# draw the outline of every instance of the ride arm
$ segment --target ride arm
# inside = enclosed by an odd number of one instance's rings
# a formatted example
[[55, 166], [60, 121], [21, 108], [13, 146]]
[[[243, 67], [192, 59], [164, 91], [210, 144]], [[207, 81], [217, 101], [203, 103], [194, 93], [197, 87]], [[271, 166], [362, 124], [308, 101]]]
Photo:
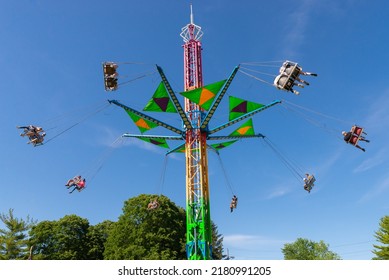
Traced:
[[109, 103], [114, 104], [124, 109], [133, 113], [138, 116], [156, 124], [165, 128], [178, 134], [182, 135], [183, 133], [183, 131], [170, 125], [151, 117], [125, 105], [120, 103], [116, 100], [108, 100]]
[[167, 155], [178, 151], [184, 148], [185, 150], [185, 143], [182, 144], [173, 149], [168, 151], [166, 154]]
[[188, 118], [186, 114], [178, 100], [177, 97], [171, 87], [161, 67], [157, 65], [156, 66], [158, 71], [161, 77], [167, 91], [175, 107], [183, 122], [187, 129], [192, 129], [192, 127], [191, 123]]
[[242, 120], [252, 116], [260, 112], [277, 104], [281, 103], [281, 101], [279, 100], [275, 100], [269, 104], [255, 110], [246, 114], [242, 115], [242, 116], [235, 119], [226, 123], [226, 124], [219, 126], [209, 131], [209, 135], [210, 135], [219, 131], [236, 123]]
[[238, 70], [239, 70], [239, 65], [235, 67], [232, 73], [228, 79], [227, 80], [218, 96], [214, 101], [211, 107], [201, 124], [201, 129], [205, 129], [221, 101], [229, 87]]
[[237, 140], [245, 138], [262, 138], [266, 137], [264, 135], [259, 133], [260, 134], [253, 135], [249, 135], [231, 136], [210, 136], [206, 139], [209, 140]]
[[183, 140], [185, 139], [181, 136], [165, 136], [155, 135], [151, 135], [135, 134], [125, 133], [121, 136], [124, 137], [128, 137], [137, 138], [142, 139], [140, 138], [147, 139], [157, 139], [174, 140]]

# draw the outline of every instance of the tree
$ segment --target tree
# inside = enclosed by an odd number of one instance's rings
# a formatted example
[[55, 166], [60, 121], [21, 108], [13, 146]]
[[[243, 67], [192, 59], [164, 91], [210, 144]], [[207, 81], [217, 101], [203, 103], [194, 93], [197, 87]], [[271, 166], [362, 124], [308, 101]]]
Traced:
[[14, 209], [9, 209], [8, 214], [0, 213], [0, 219], [5, 225], [6, 229], [0, 229], [0, 259], [14, 260], [27, 259], [29, 251], [28, 244], [28, 230], [34, 225], [35, 221], [31, 219], [27, 216], [26, 220], [16, 218], [13, 213]]
[[106, 220], [94, 226], [89, 227], [87, 235], [89, 244], [88, 259], [91, 260], [103, 260], [104, 258], [103, 254], [105, 249], [105, 243], [108, 237], [110, 230], [113, 228], [114, 222]]
[[212, 250], [212, 259], [216, 260], [220, 260], [226, 257], [226, 255], [223, 255], [223, 239], [224, 239], [223, 235], [218, 233], [218, 230], [216, 225], [212, 220], [211, 224], [212, 230], [212, 245], [213, 243]]
[[372, 259], [377, 260], [389, 260], [389, 216], [384, 216], [380, 221], [379, 225], [380, 227], [378, 231], [376, 231], [375, 236], [378, 242], [382, 243], [384, 245], [372, 245], [377, 249], [372, 252], [377, 256]]
[[165, 196], [157, 196], [159, 207], [148, 211], [147, 206], [150, 201], [155, 199], [156, 195], [149, 195], [143, 194], [136, 197], [131, 198], [124, 202], [123, 213], [118, 220], [113, 226], [108, 237], [105, 247], [104, 255], [105, 259], [113, 259], [120, 260], [124, 259], [145, 260], [163, 260], [186, 259], [185, 246], [185, 222], [186, 218], [184, 209], [177, 206]]
[[83, 260], [88, 259], [88, 255], [90, 247], [90, 244], [87, 236], [89, 227], [89, 221], [75, 215], [69, 215], [62, 218], [58, 221], [44, 221], [39, 223], [31, 229], [30, 234], [31, 237], [29, 242], [33, 248], [33, 254], [35, 259], [54, 260]]
[[299, 238], [295, 242], [284, 244], [282, 251], [284, 255], [284, 260], [338, 260], [341, 258], [337, 254], [328, 250], [328, 245], [323, 242], [325, 241], [315, 242], [307, 239]]

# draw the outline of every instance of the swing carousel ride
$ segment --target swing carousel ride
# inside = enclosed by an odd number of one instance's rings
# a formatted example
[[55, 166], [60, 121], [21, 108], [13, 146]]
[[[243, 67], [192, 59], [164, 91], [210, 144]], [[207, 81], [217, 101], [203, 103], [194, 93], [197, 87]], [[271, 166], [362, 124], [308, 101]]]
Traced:
[[[265, 66], [267, 64], [259, 63], [241, 64], [235, 67], [228, 78], [207, 85], [203, 85], [202, 56], [202, 47], [201, 40], [203, 33], [200, 26], [195, 25], [191, 6], [190, 23], [183, 27], [180, 35], [184, 42], [184, 90], [178, 93], [184, 98], [183, 106], [180, 102], [179, 97], [173, 89], [161, 67], [156, 64], [156, 70], [161, 80], [151, 99], [144, 107], [142, 111], [178, 114], [183, 127], [177, 127], [166, 122], [162, 121], [114, 99], [108, 100], [108, 105], [114, 105], [124, 109], [128, 115], [139, 129], [140, 134], [124, 133], [121, 137], [136, 138], [169, 150], [166, 155], [173, 153], [185, 153], [186, 169], [186, 214], [187, 238], [186, 243], [187, 259], [192, 260], [206, 260], [211, 259], [212, 251], [212, 236], [208, 171], [208, 151], [212, 151], [218, 154], [220, 150], [233, 144], [241, 139], [252, 138], [258, 138], [263, 139], [293, 173], [301, 179], [305, 190], [310, 192], [316, 180], [314, 175], [296, 169], [293, 165], [264, 134], [254, 132], [252, 116], [284, 102], [280, 100], [275, 100], [267, 104], [258, 103], [233, 96], [229, 96], [229, 116], [228, 121], [215, 127], [211, 127], [210, 123], [218, 107], [238, 72], [271, 85], [279, 90], [300, 94], [294, 87], [304, 88], [310, 84], [304, 77], [314, 77], [318, 74], [304, 71], [298, 63], [286, 60], [278, 64], [279, 71], [273, 75], [274, 80], [269, 82], [258, 77], [259, 72], [251, 68]], [[122, 82], [118, 69], [121, 63], [111, 62], [103, 62], [104, 87], [106, 91], [113, 92], [129, 81]], [[51, 139], [45, 141], [47, 131], [35, 125], [19, 126], [23, 131], [20, 135], [29, 138], [29, 143], [35, 147], [46, 143], [75, 126], [79, 121], [54, 135]], [[345, 141], [363, 150], [358, 144], [359, 141], [369, 141], [364, 138], [365, 130], [358, 126], [353, 126], [350, 132], [343, 132]], [[75, 190], [82, 191], [85, 187], [85, 179], [78, 175], [68, 181], [66, 187], [75, 187], [71, 192]], [[148, 135], [148, 131], [159, 126], [169, 131], [171, 135]], [[218, 135], [219, 132], [240, 122], [240, 126], [230, 133], [225, 135]], [[147, 210], [156, 210], [160, 205], [156, 199], [147, 206]], [[230, 205], [231, 211], [236, 208], [238, 199], [234, 194]], [[151, 74], [147, 73], [138, 76], [130, 81], [140, 79]], [[104, 109], [105, 107], [87, 115], [84, 119]], [[169, 147], [169, 142], [178, 142], [173, 148]], [[97, 169], [101, 168], [100, 164]]]

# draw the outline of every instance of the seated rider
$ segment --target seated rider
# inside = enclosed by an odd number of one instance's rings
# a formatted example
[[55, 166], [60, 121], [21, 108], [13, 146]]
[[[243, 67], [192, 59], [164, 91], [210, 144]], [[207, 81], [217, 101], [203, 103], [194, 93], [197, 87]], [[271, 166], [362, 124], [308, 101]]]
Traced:
[[44, 140], [44, 136], [45, 138], [46, 134], [47, 133], [43, 132], [41, 134], [39, 133], [34, 134], [36, 135], [29, 136], [29, 140], [31, 140], [27, 143], [31, 143], [35, 146], [42, 143]]
[[318, 75], [313, 73], [307, 72], [303, 72], [301, 67], [296, 63], [289, 61], [285, 61], [282, 65], [279, 70], [279, 74], [274, 81], [274, 85], [278, 88], [286, 91], [290, 91], [297, 95], [300, 93], [292, 88], [296, 86], [304, 88], [304, 85], [309, 85], [308, 82], [300, 78], [300, 75], [305, 75], [316, 76]]
[[367, 133], [363, 132], [360, 134], [355, 134], [353, 131], [355, 130], [353, 128], [352, 130], [348, 132], [342, 131], [342, 135], [344, 136], [344, 141], [347, 143], [349, 143], [360, 149], [364, 152], [366, 150], [357, 144], [359, 140], [361, 141], [370, 142], [369, 140], [365, 139], [365, 137], [361, 135], [361, 134], [365, 134]]
[[303, 178], [304, 184], [304, 189], [310, 193], [311, 190], [314, 185], [315, 180], [314, 176], [307, 173], [304, 175], [307, 177]]
[[81, 180], [83, 178], [79, 175], [78, 175], [73, 178], [68, 180], [66, 184], [64, 185], [67, 186], [69, 188], [77, 185], [77, 182], [78, 184]]
[[76, 189], [80, 192], [81, 191], [85, 188], [86, 181], [85, 178], [79, 181], [79, 182], [75, 184], [75, 186], [73, 190], [68, 193], [70, 193], [74, 192]]
[[27, 126], [19, 126], [16, 128], [25, 130], [19, 135], [23, 137], [26, 136], [31, 137], [35, 135], [36, 137], [41, 132], [43, 132], [43, 129], [41, 127], [33, 126], [35, 125], [31, 125]]
[[233, 209], [237, 207], [238, 197], [237, 199], [236, 195], [233, 195], [230, 205], [230, 211], [233, 212]]
[[159, 204], [156, 197], [155, 199], [150, 201], [150, 203], [149, 203], [147, 208], [149, 209], [147, 210], [152, 210], [158, 208], [159, 206]]
[[290, 91], [297, 95], [299, 95], [299, 92], [293, 89], [293, 86], [296, 85], [302, 87], [304, 87], [299, 84], [295, 83], [295, 81], [291, 78], [284, 74], [279, 74], [275, 79], [273, 83], [279, 89], [287, 91]]

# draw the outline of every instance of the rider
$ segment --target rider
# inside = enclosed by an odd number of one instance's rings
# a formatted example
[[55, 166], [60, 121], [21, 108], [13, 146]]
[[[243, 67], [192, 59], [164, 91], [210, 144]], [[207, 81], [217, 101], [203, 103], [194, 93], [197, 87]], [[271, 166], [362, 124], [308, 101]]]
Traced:
[[314, 185], [314, 183], [313, 185], [315, 179], [314, 179], [313, 175], [311, 175], [307, 173], [304, 175], [307, 177], [303, 178], [304, 184], [304, 189], [310, 193], [311, 190]]
[[159, 204], [156, 197], [153, 201], [152, 199], [148, 205], [148, 210], [152, 210], [158, 208], [159, 206]]
[[68, 193], [71, 193], [77, 189], [79, 192], [83, 190], [85, 188], [86, 180], [85, 178], [81, 180], [77, 183], [75, 185], [74, 189]]
[[70, 179], [69, 179], [65, 185], [66, 186], [69, 188], [76, 185], [81, 181], [82, 177], [79, 175], [75, 176], [74, 178]]
[[28, 125], [30, 126], [19, 126], [16, 128], [23, 129], [24, 129], [24, 132], [19, 135], [23, 137], [26, 136], [30, 137], [29, 138], [29, 140], [28, 144], [31, 143], [35, 146], [38, 144], [41, 144], [44, 140], [44, 136], [45, 138], [46, 134], [43, 130], [42, 127], [38, 127], [33, 125]]
[[[365, 152], [365, 149], [358, 145], [356, 140], [355, 144], [350, 142], [354, 139], [359, 140], [367, 142], [371, 142], [368, 140], [364, 138], [366, 137], [359, 135], [357, 135], [351, 132], [352, 131], [347, 132], [343, 131], [342, 134], [344, 136], [344, 140], [346, 143], [350, 143], [356, 147], [360, 149], [364, 152]], [[364, 134], [366, 134], [365, 132]]]
[[230, 205], [230, 211], [233, 212], [233, 209], [237, 207], [238, 197], [237, 199], [236, 195], [233, 195]]

